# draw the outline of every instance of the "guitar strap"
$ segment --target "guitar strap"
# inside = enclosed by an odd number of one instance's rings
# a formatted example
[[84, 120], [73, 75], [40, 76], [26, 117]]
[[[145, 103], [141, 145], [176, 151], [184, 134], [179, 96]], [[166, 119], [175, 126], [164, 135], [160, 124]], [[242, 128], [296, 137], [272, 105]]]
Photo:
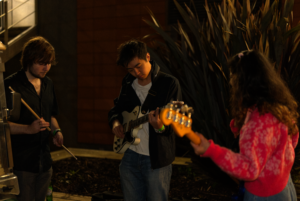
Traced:
[[159, 82], [159, 78], [161, 74], [159, 71], [154, 79], [153, 79], [151, 88], [149, 89], [148, 94], [142, 106], [141, 110], [142, 114], [146, 114], [149, 109], [149, 107], [151, 103], [152, 102], [153, 102], [155, 97], [156, 97], [158, 89], [160, 85]]

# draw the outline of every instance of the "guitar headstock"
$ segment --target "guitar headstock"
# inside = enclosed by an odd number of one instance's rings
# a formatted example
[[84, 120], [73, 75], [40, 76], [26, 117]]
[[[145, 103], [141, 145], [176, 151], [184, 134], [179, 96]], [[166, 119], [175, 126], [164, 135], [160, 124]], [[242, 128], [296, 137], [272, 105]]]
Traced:
[[192, 122], [191, 116], [193, 112], [193, 108], [186, 105], [185, 106], [183, 101], [173, 101], [167, 105], [160, 113], [160, 118], [164, 125], [169, 125], [171, 124], [174, 131], [181, 137], [191, 132], [191, 128]]

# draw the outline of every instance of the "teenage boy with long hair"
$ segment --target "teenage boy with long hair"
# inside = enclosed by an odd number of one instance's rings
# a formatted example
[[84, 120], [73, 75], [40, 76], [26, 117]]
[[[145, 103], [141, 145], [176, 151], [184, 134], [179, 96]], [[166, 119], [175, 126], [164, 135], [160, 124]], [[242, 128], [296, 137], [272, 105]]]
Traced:
[[7, 105], [11, 110], [11, 90], [7, 87], [12, 87], [13, 90], [21, 94], [22, 99], [42, 118], [37, 120], [35, 116], [22, 104], [19, 120], [12, 122], [8, 122], [10, 127], [11, 138], [14, 166], [14, 173], [18, 178], [20, 193], [16, 198], [20, 201], [44, 201], [51, 178], [52, 174], [52, 161], [50, 153], [50, 149], [48, 144], [49, 134], [51, 135], [45, 128], [49, 126], [55, 135], [53, 141], [55, 145], [60, 146], [63, 144], [63, 136], [59, 128], [58, 122], [54, 116], [58, 114], [58, 109], [53, 84], [50, 78], [46, 76], [51, 67], [55, 62], [55, 53], [54, 49], [50, 43], [42, 37], [34, 37], [27, 42], [24, 46], [21, 59], [22, 69], [4, 80], [7, 101]]

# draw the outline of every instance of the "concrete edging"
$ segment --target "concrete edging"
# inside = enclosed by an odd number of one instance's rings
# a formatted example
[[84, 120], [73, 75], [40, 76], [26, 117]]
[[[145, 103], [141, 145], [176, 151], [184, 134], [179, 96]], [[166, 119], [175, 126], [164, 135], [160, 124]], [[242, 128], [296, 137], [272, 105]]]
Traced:
[[[121, 160], [123, 156], [123, 154], [119, 154], [112, 151], [97, 150], [87, 149], [72, 148], [68, 148], [75, 156], [82, 157], [102, 158], [112, 159]], [[62, 149], [62, 150], [55, 151], [51, 152], [51, 156], [54, 162], [55, 161], [61, 160], [63, 159], [72, 157], [69, 153]], [[188, 165], [188, 163], [191, 163], [191, 159], [189, 158], [179, 157], [175, 157], [175, 159], [173, 163], [171, 164], [180, 165]]]

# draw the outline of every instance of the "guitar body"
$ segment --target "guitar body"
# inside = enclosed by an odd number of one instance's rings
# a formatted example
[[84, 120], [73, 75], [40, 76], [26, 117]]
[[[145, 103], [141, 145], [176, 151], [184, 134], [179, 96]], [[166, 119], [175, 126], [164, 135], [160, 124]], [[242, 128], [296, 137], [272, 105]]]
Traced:
[[140, 109], [140, 106], [136, 106], [130, 113], [126, 111], [122, 112], [123, 120], [123, 128], [125, 136], [124, 139], [116, 137], [117, 136], [114, 137], [113, 150], [114, 152], [119, 153], [124, 153], [130, 146], [131, 144], [136, 145], [140, 143], [140, 138], [137, 138], [137, 134], [138, 132], [142, 127], [142, 125], [138, 126], [133, 129], [130, 128], [130, 122], [136, 120], [138, 117]]

